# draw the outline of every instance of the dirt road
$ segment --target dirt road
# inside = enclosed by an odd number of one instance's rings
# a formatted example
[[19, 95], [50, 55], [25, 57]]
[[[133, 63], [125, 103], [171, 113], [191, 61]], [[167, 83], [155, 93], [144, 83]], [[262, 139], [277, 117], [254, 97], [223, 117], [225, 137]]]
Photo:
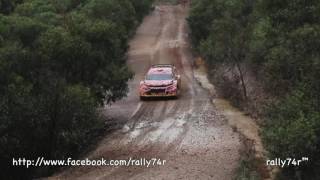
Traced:
[[[145, 18], [137, 33], [130, 43], [129, 57], [128, 64], [135, 73], [135, 77], [129, 84], [130, 91], [128, 97], [105, 109], [105, 113], [117, 119], [126, 120], [124, 127], [103, 139], [95, 150], [87, 156], [92, 159], [104, 158], [108, 159], [151, 158], [160, 158], [167, 161], [165, 165], [148, 168], [144, 167], [91, 167], [71, 168], [54, 177], [64, 179], [193, 179], [208, 179], [227, 180], [233, 178], [239, 162], [241, 142], [238, 134], [233, 131], [223, 116], [219, 114], [210, 99], [208, 92], [201, 87], [195, 79], [191, 65], [193, 60], [188, 40], [186, 19], [188, 10], [179, 6], [157, 6], [149, 16]], [[182, 93], [178, 100], [156, 100], [143, 102], [139, 100], [137, 89], [140, 81], [151, 64], [157, 63], [172, 63], [176, 65], [182, 77]]]

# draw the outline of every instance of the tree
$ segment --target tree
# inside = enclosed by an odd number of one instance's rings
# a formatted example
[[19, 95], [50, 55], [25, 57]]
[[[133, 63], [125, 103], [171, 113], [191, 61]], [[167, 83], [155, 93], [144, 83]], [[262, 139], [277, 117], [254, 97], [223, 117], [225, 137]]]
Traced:
[[23, 0], [0, 0], [0, 13], [7, 14], [9, 14], [15, 9], [16, 5], [23, 2]]
[[[255, 5], [255, 1], [249, 0], [244, 0], [242, 1], [229, 1], [219, 2], [217, 1], [209, 3], [209, 8], [211, 5], [218, 11], [213, 14], [208, 15], [204, 8], [208, 6], [206, 1], [201, 1], [196, 5], [191, 14], [189, 21], [191, 24], [192, 33], [195, 34], [194, 37], [198, 42], [199, 51], [205, 58], [209, 64], [226, 63], [236, 68], [238, 72], [242, 88], [244, 99], [247, 99], [247, 92], [244, 77], [244, 72], [240, 64], [249, 58], [249, 49], [252, 30], [252, 16], [253, 8]], [[203, 23], [200, 17], [210, 24], [204, 27], [199, 22]]]
[[[266, 126], [264, 128], [263, 135], [266, 148], [270, 151], [270, 156], [283, 158], [307, 156], [311, 157], [312, 161], [298, 167], [285, 167], [282, 174], [288, 179], [319, 179], [320, 175], [318, 171], [320, 159], [319, 153], [320, 141], [319, 121], [320, 103], [320, 57], [319, 51], [320, 47], [320, 18], [319, 14], [320, 2], [315, 0], [306, 1], [302, 0], [289, 1], [267, 0], [256, 1], [246, 0], [237, 1], [233, 0], [217, 1], [200, 0], [193, 2], [189, 20], [194, 45], [200, 54], [205, 57], [210, 68], [214, 68], [224, 63], [236, 67], [241, 77], [242, 71], [240, 64], [247, 64], [251, 71], [255, 72], [256, 78], [264, 84], [264, 88], [275, 100], [267, 104], [264, 117]], [[246, 96], [243, 78], [240, 78], [243, 86], [243, 95]]]
[[18, 1], [11, 1], [1, 0], [1, 6], [0, 11], [8, 15], [0, 15], [0, 147], [0, 169], [1, 167], [0, 179], [6, 179], [10, 177], [14, 179], [30, 179], [47, 175], [53, 172], [55, 168], [18, 168], [7, 165], [12, 164], [12, 158], [24, 157], [28, 159], [34, 159], [39, 156], [48, 159], [63, 159], [70, 156], [77, 157], [94, 137], [93, 131], [104, 129], [102, 120], [96, 109], [100, 106], [120, 99], [127, 94], [127, 81], [133, 76], [126, 65], [126, 54], [128, 38], [135, 30], [138, 21], [144, 14], [135, 14], [135, 8], [141, 8], [146, 14], [152, 3], [143, 3], [138, 6], [133, 6], [132, 1], [126, 0], [117, 1], [111, 0], [106, 1], [96, 0], [28, 0], [18, 5]]

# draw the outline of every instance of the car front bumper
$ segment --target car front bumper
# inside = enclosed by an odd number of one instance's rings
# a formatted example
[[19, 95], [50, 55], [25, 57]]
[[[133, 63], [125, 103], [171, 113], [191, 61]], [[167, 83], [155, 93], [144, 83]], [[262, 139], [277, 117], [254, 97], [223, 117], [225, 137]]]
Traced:
[[146, 93], [142, 93], [141, 92], [140, 97], [176, 97], [177, 95], [176, 91], [175, 93], [154, 93], [150, 94]]
[[176, 87], [172, 87], [173, 86], [169, 87], [152, 87], [149, 89], [148, 90], [140, 89], [139, 92], [140, 97], [177, 97], [178, 95], [178, 88]]

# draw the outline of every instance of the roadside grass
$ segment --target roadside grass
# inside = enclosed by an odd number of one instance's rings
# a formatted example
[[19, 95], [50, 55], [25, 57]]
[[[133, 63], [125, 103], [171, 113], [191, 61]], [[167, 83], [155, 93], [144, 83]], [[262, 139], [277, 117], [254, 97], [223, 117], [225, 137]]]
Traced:
[[263, 160], [256, 157], [255, 154], [255, 149], [253, 148], [254, 142], [242, 136], [242, 140], [244, 144], [243, 149], [241, 149], [240, 153], [241, 157], [239, 163], [239, 167], [237, 168], [234, 180], [260, 180], [268, 178], [269, 174], [267, 169], [264, 166]]
[[235, 179], [236, 180], [260, 180], [262, 179], [259, 174], [256, 170], [256, 169], [253, 165], [255, 164], [255, 160], [253, 158], [249, 158], [247, 159], [242, 159], [240, 163], [240, 165], [237, 171], [237, 173]]
[[241, 157], [240, 161], [239, 166], [236, 172], [235, 180], [261, 180], [263, 179], [261, 170], [259, 170], [259, 165], [261, 165], [261, 163], [255, 156], [254, 149], [250, 148], [253, 144], [253, 142], [247, 139], [243, 139], [243, 140], [245, 144], [244, 148], [241, 153]]

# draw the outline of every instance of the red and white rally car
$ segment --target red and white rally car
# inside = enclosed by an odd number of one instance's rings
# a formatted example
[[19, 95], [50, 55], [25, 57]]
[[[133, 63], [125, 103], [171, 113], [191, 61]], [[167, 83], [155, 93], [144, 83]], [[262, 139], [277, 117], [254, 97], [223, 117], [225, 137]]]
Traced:
[[147, 97], [178, 97], [180, 89], [180, 75], [178, 74], [176, 69], [174, 65], [166, 64], [160, 64], [156, 65], [153, 65], [148, 71], [146, 75], [144, 80], [140, 82], [139, 92], [140, 96], [140, 99], [144, 99]]

